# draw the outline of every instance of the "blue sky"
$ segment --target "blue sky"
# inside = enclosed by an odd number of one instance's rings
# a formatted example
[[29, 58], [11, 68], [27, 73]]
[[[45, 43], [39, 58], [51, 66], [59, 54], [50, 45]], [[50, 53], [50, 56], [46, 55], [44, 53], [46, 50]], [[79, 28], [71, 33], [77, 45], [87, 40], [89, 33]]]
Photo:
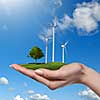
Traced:
[[[79, 62], [87, 65], [99, 72], [100, 72], [99, 64], [100, 54], [99, 55], [100, 48], [100, 44], [99, 46], [100, 40], [100, 30], [99, 26], [100, 18], [95, 9], [96, 14], [94, 13], [93, 12], [94, 16], [90, 16], [90, 15], [87, 17], [87, 14], [92, 14], [87, 10], [86, 11], [88, 12], [85, 12], [84, 16], [86, 15], [86, 17], [82, 17], [83, 19], [83, 23], [82, 20], [80, 22], [81, 16], [77, 16], [77, 11], [81, 12], [80, 8], [84, 8], [84, 5], [85, 5], [86, 8], [90, 5], [96, 6], [100, 6], [98, 1], [93, 2], [93, 4], [90, 4], [91, 0], [62, 0], [62, 4], [57, 7], [57, 4], [55, 7], [55, 0], [43, 0], [41, 3], [41, 0], [1, 0], [0, 3], [0, 79], [3, 77], [7, 78], [6, 83], [0, 84], [0, 98], [3, 100], [24, 100], [22, 99], [12, 99], [15, 97], [19, 95], [23, 98], [27, 98], [29, 96], [27, 93], [28, 90], [32, 90], [35, 91], [35, 94], [39, 94], [48, 95], [48, 97], [52, 100], [79, 100], [83, 99], [78, 96], [79, 92], [86, 88], [84, 85], [75, 85], [66, 87], [53, 91], [50, 90], [45, 86], [19, 73], [10, 68], [9, 65], [14, 63], [21, 64], [19, 63], [24, 63], [33, 62], [33, 59], [27, 58], [28, 50], [34, 46], [39, 46], [43, 51], [45, 54], [45, 43], [39, 38], [39, 34], [45, 30], [43, 29], [47, 29], [49, 25], [52, 21], [53, 19], [53, 15], [57, 16], [59, 20], [58, 25], [59, 23], [59, 29], [56, 30], [56, 34], [55, 55], [55, 61], [61, 61], [61, 49], [60, 45], [68, 40], [70, 40], [68, 47], [69, 56], [66, 55], [66, 60], [65, 58], [66, 63]], [[51, 60], [51, 51], [52, 41], [50, 41], [49, 44], [49, 63]], [[65, 12], [67, 17], [63, 22], [64, 16]], [[40, 61], [40, 62], [44, 62], [44, 58], [43, 57]], [[57, 10], [53, 14], [54, 9]], [[83, 2], [87, 2], [87, 4], [84, 4], [83, 3]], [[77, 4], [81, 4], [79, 5], [77, 7]], [[75, 9], [77, 9], [76, 13]], [[89, 25], [86, 23], [90, 23]], [[61, 28], [65, 26], [65, 28]], [[48, 100], [50, 99], [46, 99], [44, 100]], [[89, 19], [91, 20], [86, 20]]]

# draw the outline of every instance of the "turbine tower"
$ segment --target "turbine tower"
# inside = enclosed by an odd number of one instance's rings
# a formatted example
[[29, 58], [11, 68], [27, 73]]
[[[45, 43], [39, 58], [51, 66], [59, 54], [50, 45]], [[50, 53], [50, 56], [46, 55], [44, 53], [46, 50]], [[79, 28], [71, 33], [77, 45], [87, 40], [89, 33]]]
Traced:
[[62, 63], [65, 63], [65, 51], [67, 44], [68, 46], [69, 41], [68, 40], [65, 44], [61, 45], [62, 49]]
[[55, 30], [57, 26], [57, 18], [55, 17], [53, 21], [52, 28], [52, 37], [53, 35], [52, 44], [53, 42], [52, 47], [52, 62], [56, 61], [55, 60]]
[[52, 38], [49, 36], [44, 35], [46, 34], [42, 34], [41, 33], [40, 38], [45, 41], [45, 47], [46, 45], [45, 50], [46, 50], [45, 53], [45, 62], [47, 65], [48, 61], [48, 41]]

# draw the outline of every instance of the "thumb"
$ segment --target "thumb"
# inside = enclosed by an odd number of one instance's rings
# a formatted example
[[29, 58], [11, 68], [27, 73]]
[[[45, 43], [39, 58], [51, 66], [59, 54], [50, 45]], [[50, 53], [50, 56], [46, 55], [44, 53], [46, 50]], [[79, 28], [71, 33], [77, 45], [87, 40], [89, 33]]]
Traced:
[[58, 79], [59, 77], [59, 75], [58, 70], [54, 71], [53, 71], [46, 69], [38, 69], [34, 71], [36, 72], [35, 73], [49, 79]]

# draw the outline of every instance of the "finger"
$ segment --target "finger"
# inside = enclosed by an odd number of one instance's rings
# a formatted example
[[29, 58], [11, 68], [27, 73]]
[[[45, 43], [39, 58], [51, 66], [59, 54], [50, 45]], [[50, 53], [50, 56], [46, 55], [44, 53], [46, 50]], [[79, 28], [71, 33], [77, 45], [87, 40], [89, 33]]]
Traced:
[[36, 74], [31, 78], [49, 87], [50, 81], [47, 79], [43, 77]]
[[56, 79], [54, 80], [59, 79], [61, 78], [58, 76], [60, 76], [58, 71], [53, 71], [46, 69], [39, 69], [34, 71], [35, 73], [48, 79]]
[[64, 86], [66, 85], [66, 81], [51, 81], [49, 84], [49, 88], [53, 90]]
[[38, 75], [33, 72], [35, 71], [27, 69], [21, 66], [16, 64], [12, 64], [11, 67], [20, 72], [24, 74], [25, 75], [26, 75], [37, 81], [42, 83], [48, 86], [49, 86], [49, 83], [50, 81], [41, 76]]
[[28, 77], [33, 77], [35, 73], [33, 72], [35, 71], [31, 70], [25, 68], [21, 66], [16, 64], [13, 64], [9, 66], [13, 67], [12, 68], [20, 72], [25, 75], [30, 76]]

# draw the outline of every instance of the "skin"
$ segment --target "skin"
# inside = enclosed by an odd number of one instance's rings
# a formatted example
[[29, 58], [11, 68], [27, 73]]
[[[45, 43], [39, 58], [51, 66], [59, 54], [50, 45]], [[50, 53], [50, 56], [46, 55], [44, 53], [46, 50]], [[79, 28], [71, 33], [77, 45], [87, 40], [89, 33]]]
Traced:
[[35, 80], [46, 85], [49, 88], [53, 90], [61, 87], [73, 84], [82, 84], [86, 85], [92, 89], [99, 97], [100, 95], [100, 74], [98, 73], [94, 70], [82, 64], [78, 63], [71, 63], [73, 64], [65, 65], [58, 70], [53, 71], [45, 69], [30, 70], [25, 68], [21, 66], [16, 64], [12, 64], [11, 67], [16, 70], [24, 74], [25, 75], [26, 75]]

